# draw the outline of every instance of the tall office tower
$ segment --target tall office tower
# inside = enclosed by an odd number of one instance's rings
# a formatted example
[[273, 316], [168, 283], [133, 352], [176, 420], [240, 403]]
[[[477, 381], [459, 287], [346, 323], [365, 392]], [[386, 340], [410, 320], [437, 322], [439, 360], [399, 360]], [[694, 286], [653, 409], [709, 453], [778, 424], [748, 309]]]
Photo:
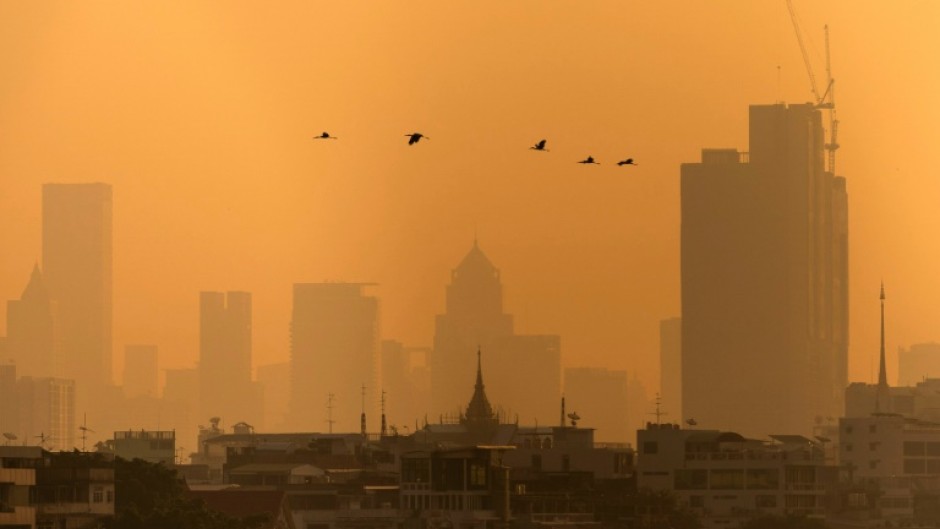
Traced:
[[524, 423], [551, 423], [556, 417], [561, 396], [562, 376], [560, 335], [513, 335], [496, 338], [487, 355], [487, 389], [502, 419], [509, 421], [518, 420]]
[[595, 438], [605, 442], [634, 442], [635, 432], [628, 429], [627, 417], [628, 413], [628, 380], [626, 371], [589, 367], [576, 367], [564, 369], [564, 392], [567, 413], [577, 413], [583, 420], [583, 424], [596, 429]]
[[158, 348], [154, 345], [126, 345], [125, 350], [124, 374], [123, 379], [124, 395], [129, 398], [142, 397], [149, 397], [156, 398], [158, 394]]
[[56, 327], [59, 343], [58, 376], [75, 380], [78, 402], [83, 409], [88, 405], [84, 399], [98, 397], [98, 391], [112, 384], [112, 189], [110, 185], [101, 183], [85, 184], [43, 184], [42, 269], [49, 295], [56, 302]]
[[703, 149], [701, 162], [681, 166], [682, 412], [708, 428], [731, 429], [755, 436], [779, 432], [810, 432], [817, 417], [839, 416], [847, 383], [848, 261], [847, 198], [845, 180], [824, 170], [824, 136], [820, 111], [810, 105], [772, 105], [750, 106], [750, 153], [740, 153], [732, 149]]
[[263, 413], [265, 421], [264, 432], [282, 431], [286, 428], [290, 398], [290, 361], [257, 366], [257, 382], [261, 387], [263, 393], [264, 405]]
[[671, 318], [660, 321], [660, 404], [662, 409], [668, 411], [670, 419], [680, 424], [683, 417], [681, 397], [682, 393], [681, 348], [681, 318]]
[[15, 364], [0, 364], [0, 434], [7, 433], [19, 436], [22, 433], [19, 428], [19, 414], [16, 395], [16, 382], [17, 374]]
[[940, 343], [921, 343], [912, 345], [907, 349], [901, 349], [898, 354], [898, 380], [896, 385], [912, 387], [928, 378], [936, 379], [940, 378]]
[[431, 371], [432, 413], [437, 414], [444, 412], [451, 413], [461, 409], [466, 403], [465, 386], [466, 374], [475, 372], [477, 348], [487, 350], [488, 365], [496, 358], [489, 352], [496, 338], [513, 335], [513, 319], [511, 315], [503, 313], [500, 273], [474, 241], [473, 247], [451, 274], [451, 283], [446, 288], [446, 313], [436, 316], [436, 324], [433, 351], [430, 364]]
[[72, 380], [48, 377], [37, 378], [31, 377], [20, 377], [17, 381], [17, 403], [19, 411], [19, 427], [22, 432], [21, 439], [26, 439], [29, 444], [40, 444], [48, 450], [61, 450], [70, 451], [76, 448], [76, 433], [79, 425], [75, 421], [75, 384]]
[[165, 383], [161, 401], [162, 425], [167, 425], [176, 431], [177, 446], [184, 449], [184, 455], [198, 451], [197, 434], [197, 424], [208, 424], [210, 416], [199, 416], [200, 411], [198, 407], [199, 395], [199, 376], [198, 369], [193, 368], [165, 369]]
[[205, 417], [220, 416], [228, 425], [243, 421], [250, 423], [259, 422], [262, 407], [257, 390], [252, 382], [252, 309], [251, 294], [246, 292], [200, 292], [200, 348], [199, 373], [200, 408]]
[[379, 343], [379, 300], [362, 292], [367, 283], [315, 283], [294, 285], [291, 330], [291, 427], [307, 431], [358, 431], [362, 404], [361, 387], [366, 386], [365, 408], [368, 416], [373, 418], [368, 431], [377, 431], [378, 417], [375, 413], [379, 392], [377, 385], [377, 358]]
[[38, 264], [33, 270], [28, 284], [19, 300], [9, 300], [7, 307], [7, 354], [3, 357], [11, 359], [16, 363], [19, 376], [52, 376], [56, 371], [55, 366], [56, 356], [55, 305], [51, 300]]
[[381, 345], [381, 359], [382, 389], [385, 393], [385, 413], [389, 424], [409, 425], [419, 418], [423, 417], [427, 410], [427, 404], [430, 397], [427, 376], [427, 359], [430, 355], [430, 349], [425, 347], [408, 347], [400, 342], [392, 340], [382, 340]]

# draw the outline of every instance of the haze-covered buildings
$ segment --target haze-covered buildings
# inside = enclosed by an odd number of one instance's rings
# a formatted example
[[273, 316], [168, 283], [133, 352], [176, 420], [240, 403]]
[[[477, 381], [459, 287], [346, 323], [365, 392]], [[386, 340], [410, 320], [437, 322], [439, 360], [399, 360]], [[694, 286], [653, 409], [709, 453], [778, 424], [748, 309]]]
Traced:
[[784, 431], [810, 433], [816, 417], [839, 416], [847, 377], [848, 289], [848, 240], [846, 180], [824, 170], [824, 138], [821, 113], [812, 104], [750, 106], [750, 153], [730, 149], [704, 149], [700, 162], [681, 165], [682, 414], [712, 428], [733, 428], [748, 432]]

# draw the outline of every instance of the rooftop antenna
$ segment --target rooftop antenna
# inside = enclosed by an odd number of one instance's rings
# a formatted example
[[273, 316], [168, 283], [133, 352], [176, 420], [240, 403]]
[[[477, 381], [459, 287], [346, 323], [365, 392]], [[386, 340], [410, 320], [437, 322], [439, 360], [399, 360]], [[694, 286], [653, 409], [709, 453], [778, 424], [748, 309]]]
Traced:
[[333, 432], [333, 426], [334, 422], [332, 413], [334, 407], [333, 403], [335, 399], [335, 395], [332, 393], [328, 393], [327, 405], [328, 417], [326, 422], [328, 423], [328, 430], [331, 435]]
[[655, 400], [655, 411], [648, 413], [651, 415], [655, 415], [656, 421], [657, 426], [661, 424], [661, 417], [669, 414], [662, 410], [661, 401], [661, 396], [659, 392], [657, 392]]
[[86, 442], [88, 433], [95, 433], [95, 431], [87, 427], [87, 413], [83, 413], [83, 424], [79, 428], [82, 432], [81, 438], [82, 440], [82, 452], [86, 452]]
[[361, 435], [366, 436], [366, 418], [365, 407], [366, 387], [363, 382], [361, 386]]
[[9, 445], [11, 441], [13, 441], [17, 440], [17, 436], [13, 433], [5, 432], [1, 435], [6, 439], [5, 445]]
[[383, 437], [387, 435], [387, 425], [385, 409], [386, 397], [386, 391], [382, 388], [381, 395], [381, 424], [380, 435]]
[[565, 426], [565, 399], [564, 394], [561, 399], [561, 409], [560, 426], [563, 427]]

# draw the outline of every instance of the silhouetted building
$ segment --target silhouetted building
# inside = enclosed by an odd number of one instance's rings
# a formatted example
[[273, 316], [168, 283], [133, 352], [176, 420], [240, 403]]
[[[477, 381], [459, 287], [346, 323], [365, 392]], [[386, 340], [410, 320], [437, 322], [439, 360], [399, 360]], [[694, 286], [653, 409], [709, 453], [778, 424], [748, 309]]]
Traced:
[[[0, 434], [7, 434], [18, 435], [23, 434], [19, 428], [19, 411], [17, 399], [16, 381], [17, 375], [15, 364], [0, 364]], [[3, 438], [2, 442], [6, 442], [12, 440]]]
[[625, 443], [632, 442], [635, 431], [628, 430], [628, 379], [626, 371], [610, 370], [605, 368], [577, 367], [565, 369], [565, 398], [568, 411], [587, 419], [599, 433], [598, 437], [604, 441]]
[[750, 519], [768, 515], [787, 515], [821, 517], [826, 511], [828, 497], [835, 489], [839, 468], [825, 459], [822, 442], [797, 435], [772, 435], [769, 441], [749, 439], [735, 432], [713, 430], [681, 429], [677, 424], [649, 424], [637, 433], [637, 488], [669, 492], [677, 498], [680, 507], [691, 510], [705, 527], [738, 527]]
[[159, 431], [134, 430], [114, 432], [113, 449], [115, 456], [128, 460], [139, 459], [153, 463], [161, 463], [169, 466], [174, 464], [176, 454], [175, 431]]
[[739, 428], [747, 432], [782, 431], [809, 433], [817, 416], [837, 416], [842, 407], [843, 391], [847, 384], [848, 260], [847, 196], [844, 179], [824, 171], [824, 137], [820, 112], [810, 104], [790, 105], [777, 104], [750, 106], [750, 154], [728, 149], [703, 149], [701, 162], [681, 165], [682, 413], [714, 428]]
[[184, 455], [197, 450], [197, 426], [200, 421], [205, 421], [209, 417], [202, 417], [198, 414], [199, 388], [198, 370], [193, 368], [165, 369], [165, 382], [162, 399], [162, 415], [167, 424], [174, 425], [179, 444], [178, 448], [184, 449], [188, 448], [189, 452], [184, 450]]
[[[503, 312], [502, 288], [499, 271], [474, 241], [473, 247], [451, 274], [451, 282], [446, 288], [446, 312], [437, 316], [433, 352], [431, 356], [431, 374], [432, 412], [451, 414], [458, 410], [463, 398], [460, 389], [463, 376], [473, 365], [472, 351], [480, 347], [493, 353], [487, 358], [493, 378], [490, 383], [491, 394], [496, 403], [512, 402], [513, 410], [504, 410], [527, 420], [537, 419], [549, 421], [555, 418], [554, 404], [560, 398], [561, 378], [560, 355], [560, 337], [552, 335], [515, 335], [513, 328], [513, 317]], [[526, 377], [518, 377], [517, 373], [526, 373]]]
[[682, 379], [681, 318], [671, 318], [660, 321], [660, 404], [676, 420], [684, 419], [682, 409]]
[[913, 386], [922, 381], [929, 378], [940, 378], [940, 344], [932, 342], [911, 345], [908, 349], [901, 349], [898, 354], [898, 386]]
[[290, 399], [290, 361], [258, 366], [256, 373], [257, 382], [261, 389], [264, 401], [263, 415], [264, 419], [264, 430], [269, 431], [279, 431], [285, 429], [287, 424]]
[[158, 347], [153, 345], [126, 345], [125, 350], [123, 385], [125, 397], [133, 398], [142, 396], [156, 398], [158, 394]]
[[260, 420], [262, 404], [259, 391], [252, 381], [252, 311], [251, 294], [246, 292], [200, 292], [200, 340], [199, 387], [202, 416], [221, 416], [229, 422], [243, 421], [256, 422]]
[[56, 372], [56, 329], [55, 306], [51, 299], [42, 274], [37, 264], [33, 270], [28, 284], [19, 300], [7, 301], [7, 351], [4, 359], [8, 358], [15, 362], [20, 376], [53, 376]]
[[14, 432], [22, 439], [31, 444], [37, 444], [48, 450], [72, 450], [77, 447], [76, 440], [78, 425], [75, 420], [76, 412], [75, 381], [49, 377], [40, 378], [28, 377], [20, 377], [17, 381], [16, 406], [19, 411], [18, 431]]
[[49, 295], [56, 303], [56, 330], [59, 337], [60, 355], [55, 376], [74, 379], [80, 407], [88, 406], [86, 398], [97, 397], [96, 393], [112, 384], [112, 190], [110, 185], [101, 183], [86, 184], [43, 184], [42, 268], [44, 279]]
[[425, 413], [430, 399], [430, 381], [427, 363], [431, 352], [429, 348], [419, 347], [406, 347], [401, 342], [384, 339], [381, 343], [381, 359], [382, 389], [385, 393], [385, 412], [389, 424], [408, 425]]
[[[294, 285], [291, 330], [291, 425], [295, 430], [312, 430], [331, 429], [333, 425], [326, 422], [332, 412], [332, 421], [342, 425], [344, 419], [358, 416], [361, 408], [361, 385], [366, 385], [368, 410], [373, 411], [378, 377], [376, 373], [379, 342], [379, 299], [363, 294], [364, 283], [315, 283]], [[353, 430], [347, 425], [338, 428], [347, 431]]]

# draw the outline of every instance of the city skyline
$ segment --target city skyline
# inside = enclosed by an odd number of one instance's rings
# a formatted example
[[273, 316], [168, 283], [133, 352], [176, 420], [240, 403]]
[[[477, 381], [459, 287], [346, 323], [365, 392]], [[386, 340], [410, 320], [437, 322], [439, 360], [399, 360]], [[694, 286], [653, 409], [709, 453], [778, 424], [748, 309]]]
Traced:
[[[696, 160], [700, 147], [747, 147], [746, 105], [811, 99], [798, 47], [784, 5], [723, 3], [696, 9], [677, 3], [619, 9], [619, 2], [547, 9], [534, 3], [500, 8], [504, 17], [486, 17], [461, 8], [431, 9], [412, 17], [383, 8], [293, 5], [254, 20], [254, 12], [234, 10], [212, 26], [208, 12], [196, 10], [184, 23], [177, 6], [144, 9], [64, 6], [50, 8], [61, 20], [38, 7], [2, 6], [3, 19], [50, 33], [4, 32], [1, 61], [14, 80], [0, 102], [8, 119], [0, 143], [21, 146], [0, 155], [0, 222], [18, 229], [0, 232], [0, 295], [18, 300], [34, 262], [40, 260], [41, 184], [56, 182], [106, 182], [114, 188], [114, 346], [149, 342], [161, 348], [161, 369], [192, 367], [198, 350], [198, 291], [238, 289], [253, 292], [256, 366], [288, 360], [291, 284], [320, 280], [375, 281], [383, 309], [383, 337], [425, 347], [433, 340], [433, 317], [445, 307], [441, 286], [475, 234], [504, 274], [506, 312], [516, 315], [519, 333], [557, 333], [564, 341], [561, 366], [594, 365], [637, 372], [648, 389], [658, 387], [658, 321], [679, 315], [678, 165]], [[931, 327], [940, 293], [928, 264], [938, 252], [932, 238], [940, 219], [927, 198], [938, 194], [928, 168], [936, 165], [931, 134], [913, 134], [936, 122], [940, 109], [931, 97], [940, 82], [923, 53], [933, 38], [926, 21], [936, 20], [937, 8], [923, 3], [904, 10], [842, 2], [798, 3], [805, 32], [821, 50], [822, 24], [829, 23], [843, 129], [839, 172], [848, 176], [851, 193], [849, 380], [869, 380], [877, 353], [877, 311], [866, 302], [882, 277], [893, 293], [888, 352], [892, 365], [898, 347], [935, 340]], [[630, 154], [641, 164], [626, 173], [574, 164], [589, 153], [607, 164]], [[348, 36], [317, 21], [316, 10], [357, 21]], [[469, 37], [465, 45], [449, 34], [457, 17], [495, 42]], [[416, 128], [434, 139], [405, 152], [401, 135]], [[149, 25], [180, 36], [163, 47]], [[310, 141], [323, 129], [341, 138], [333, 143]], [[528, 146], [547, 137], [550, 153], [532, 153]], [[333, 39], [343, 54], [310, 45]], [[905, 105], [889, 104], [890, 96], [904, 88]], [[476, 79], [478, 91], [460, 88], [466, 78]], [[116, 354], [112, 372], [121, 373], [121, 356]], [[349, 66], [370, 57], [368, 69]], [[42, 62], [31, 70], [23, 56]], [[175, 88], [159, 77], [171, 72]], [[823, 61], [813, 52], [818, 77]]]

